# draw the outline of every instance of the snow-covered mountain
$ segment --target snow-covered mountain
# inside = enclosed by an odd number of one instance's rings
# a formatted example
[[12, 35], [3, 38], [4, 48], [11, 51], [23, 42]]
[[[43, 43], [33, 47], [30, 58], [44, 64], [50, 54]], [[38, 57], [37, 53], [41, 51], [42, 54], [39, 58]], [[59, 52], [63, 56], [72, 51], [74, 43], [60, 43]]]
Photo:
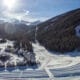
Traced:
[[29, 26], [35, 26], [41, 23], [41, 21], [39, 20], [32, 22], [21, 20], [20, 22]]
[[33, 26], [37, 25], [41, 23], [41, 21], [39, 20], [33, 22], [21, 20], [15, 19], [9, 18], [11, 19], [7, 18], [1, 18], [0, 20], [0, 24], [5, 22], [18, 24], [26, 24], [28, 26]]
[[21, 34], [19, 33], [23, 34], [21, 33], [26, 34], [29, 30], [30, 32], [30, 29], [40, 23], [40, 21], [31, 22], [27, 21], [23, 21], [23, 20], [20, 21], [16, 19], [9, 19], [3, 18], [5, 19], [0, 19], [0, 36], [3, 36], [4, 34], [4, 36], [8, 34], [8, 35], [11, 34], [9, 35], [14, 34], [19, 34], [17, 33]]

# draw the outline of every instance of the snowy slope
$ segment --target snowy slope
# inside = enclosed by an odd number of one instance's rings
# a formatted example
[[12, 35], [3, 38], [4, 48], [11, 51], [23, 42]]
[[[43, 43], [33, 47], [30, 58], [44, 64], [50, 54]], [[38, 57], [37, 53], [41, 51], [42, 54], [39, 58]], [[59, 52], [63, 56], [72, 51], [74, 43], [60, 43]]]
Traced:
[[[80, 56], [75, 55], [77, 56], [63, 55], [55, 54], [48, 51], [42, 46], [38, 43], [35, 44], [35, 43], [32, 44], [34, 52], [36, 56], [36, 61], [39, 62], [40, 62], [40, 64], [39, 68], [35, 70], [36, 69], [28, 69], [23, 67], [23, 70], [16, 69], [18, 68], [16, 67], [15, 66], [15, 70], [11, 71], [13, 72], [5, 71], [1, 71], [0, 74], [0, 80], [13, 80], [17, 79], [22, 80], [80, 80]], [[75, 52], [72, 53], [75, 54]]]
[[[77, 57], [68, 55], [63, 54], [65, 55], [59, 54], [61, 55], [57, 54], [54, 54], [54, 52], [52, 53], [48, 51], [42, 46], [37, 43], [38, 44], [34, 44], [33, 42], [34, 53], [35, 51], [36, 56], [36, 60], [41, 62], [41, 64], [40, 68], [44, 68], [45, 66], [51, 69], [56, 68], [60, 68], [67, 67], [80, 63], [80, 56], [75, 56]], [[79, 54], [79, 52], [72, 52], [72, 54]], [[70, 53], [69, 52], [69, 54], [70, 54]]]
[[[76, 51], [71, 53], [67, 53], [67, 55], [64, 54], [62, 55], [52, 53], [46, 50], [43, 46], [39, 45], [39, 43], [35, 44], [33, 42], [34, 53], [35, 51], [36, 57], [36, 61], [39, 61], [41, 63], [41, 67], [40, 65], [39, 69], [44, 69], [47, 73], [48, 74], [50, 79], [53, 80], [68, 80], [66, 79], [71, 80], [79, 80], [80, 78], [80, 56], [76, 56], [78, 55], [74, 56], [70, 56], [69, 54], [73, 55], [72, 54], [74, 55], [76, 54], [80, 54], [80, 52], [76, 52]], [[72, 77], [76, 76], [75, 77], [75, 78]]]

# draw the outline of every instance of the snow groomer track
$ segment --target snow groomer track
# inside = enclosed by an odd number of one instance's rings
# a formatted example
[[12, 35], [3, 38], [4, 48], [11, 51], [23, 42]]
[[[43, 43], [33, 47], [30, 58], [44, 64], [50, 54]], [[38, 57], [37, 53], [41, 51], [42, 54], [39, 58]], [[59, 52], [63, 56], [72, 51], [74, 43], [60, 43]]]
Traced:
[[[50, 71], [54, 77], [54, 79], [51, 79], [45, 70], [24, 70], [24, 71], [17, 71], [16, 69], [15, 71], [9, 72], [8, 71], [0, 71], [0, 80], [28, 80], [29, 79], [29, 80], [60, 80], [58, 78], [62, 78], [62, 77], [70, 77], [71, 76], [71, 77], [74, 77], [74, 76], [80, 76], [80, 64], [77, 64], [69, 67], [66, 67], [66, 68], [57, 68], [57, 69], [50, 69]], [[56, 79], [57, 78], [57, 79]], [[64, 80], [65, 80], [65, 79]]]

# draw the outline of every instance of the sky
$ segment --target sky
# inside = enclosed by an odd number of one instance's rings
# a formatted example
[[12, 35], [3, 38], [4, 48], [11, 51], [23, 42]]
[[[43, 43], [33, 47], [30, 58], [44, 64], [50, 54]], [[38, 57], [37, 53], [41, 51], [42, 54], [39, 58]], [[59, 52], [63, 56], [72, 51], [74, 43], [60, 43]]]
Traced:
[[80, 8], [80, 0], [0, 0], [0, 17], [3, 18], [13, 18], [21, 20], [30, 21], [34, 21], [39, 20], [44, 21], [53, 17], [59, 15], [68, 11], [73, 10], [79, 8]]

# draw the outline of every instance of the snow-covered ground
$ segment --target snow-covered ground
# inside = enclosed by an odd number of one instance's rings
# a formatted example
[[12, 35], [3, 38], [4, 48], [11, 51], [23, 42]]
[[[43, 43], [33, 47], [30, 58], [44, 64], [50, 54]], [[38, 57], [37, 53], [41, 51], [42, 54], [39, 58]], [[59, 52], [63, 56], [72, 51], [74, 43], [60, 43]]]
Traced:
[[[24, 48], [21, 47], [18, 51], [18, 48], [14, 48], [14, 41], [10, 41], [10, 40], [4, 40], [4, 39], [0, 39], [0, 68], [1, 66], [4, 66], [6, 69], [7, 67], [14, 66], [15, 67], [15, 66], [20, 66], [21, 64], [22, 66], [25, 65], [26, 66], [27, 65], [28, 66], [28, 65], [31, 65], [29, 63], [31, 61], [31, 63], [35, 63], [35, 55], [32, 52], [29, 52], [28, 50], [24, 50]], [[4, 60], [3, 59], [4, 59]], [[6, 60], [5, 59], [6, 59]], [[5, 61], [4, 60], [5, 60]]]
[[[39, 68], [35, 70], [30, 68], [31, 69], [20, 70], [19, 71], [16, 67], [15, 70], [11, 72], [5, 71], [0, 72], [0, 80], [16, 80], [14, 79], [19, 80], [80, 80], [80, 55], [79, 57], [80, 53], [78, 52], [67, 53], [65, 56], [65, 54], [61, 55], [63, 54], [54, 54], [54, 52], [52, 53], [45, 49], [43, 46], [39, 45], [39, 43], [34, 43], [32, 44], [34, 52], [36, 56], [36, 61], [39, 62], [40, 62]], [[1, 48], [2, 46], [3, 50], [5, 45], [0, 45]], [[12, 46], [12, 42], [10, 42], [11, 44]], [[16, 56], [13, 57], [17, 58]], [[9, 42], [8, 43], [9, 45]]]
[[[55, 54], [48, 51], [42, 46], [37, 43], [38, 44], [34, 44], [33, 42], [34, 51], [36, 55], [36, 61], [38, 61], [42, 64], [41, 65], [39, 68], [41, 69], [45, 67], [47, 67], [51, 69], [60, 68], [67, 67], [78, 64], [79, 62], [80, 64], [80, 56], [75, 56], [77, 57], [71, 56], [68, 54], [69, 55], [64, 55], [67, 53], [63, 54], [58, 55], [60, 54]], [[72, 54], [76, 54], [76, 55], [80, 53], [80, 52], [72, 52]]]
[[[35, 51], [36, 57], [36, 61], [39, 61], [41, 64], [39, 68], [40, 69], [44, 69], [46, 71], [50, 78], [54, 78], [55, 74], [58, 74], [60, 72], [62, 76], [64, 74], [64, 70], [66, 74], [65, 75], [67, 74], [68, 76], [68, 74], [71, 75], [74, 73], [74, 74], [78, 74], [76, 72], [79, 71], [78, 73], [80, 75], [80, 67], [79, 69], [80, 63], [80, 55], [79, 57], [80, 53], [80, 52], [75, 52], [77, 51], [74, 52], [62, 54], [54, 54], [54, 52], [52, 53], [45, 49], [43, 46], [39, 45], [39, 43], [35, 44], [33, 42], [34, 53]], [[63, 79], [61, 77], [61, 80], [65, 80], [68, 78], [68, 80], [71, 79], [69, 80], [73, 80], [72, 77], [67, 76], [67, 78], [64, 77]], [[56, 80], [58, 80], [58, 78], [53, 79]], [[53, 69], [53, 73], [52, 71]], [[80, 80], [80, 76], [79, 77]], [[74, 55], [76, 56], [73, 56]], [[59, 72], [56, 72], [57, 71]], [[70, 73], [71, 72], [73, 73]]]
[[13, 41], [11, 41], [7, 40], [5, 43], [1, 43], [0, 46], [1, 51], [0, 52], [3, 52], [8, 45], [11, 46], [13, 46]]
[[[12, 65], [13, 64], [16, 66], [18, 62], [23, 62], [24, 58], [22, 57], [17, 57], [19, 56], [15, 54], [8, 52], [10, 53], [6, 52], [5, 53], [5, 48], [6, 50], [7, 46], [12, 46], [13, 48], [13, 41], [6, 40], [6, 42], [5, 43], [1, 43], [0, 46], [1, 51], [0, 49], [0, 55], [2, 55], [2, 54], [10, 56], [10, 58], [6, 63], [5, 66], [8, 66], [6, 64], [8, 64], [8, 63]], [[2, 64], [1, 60], [0, 63], [1, 64]]]

